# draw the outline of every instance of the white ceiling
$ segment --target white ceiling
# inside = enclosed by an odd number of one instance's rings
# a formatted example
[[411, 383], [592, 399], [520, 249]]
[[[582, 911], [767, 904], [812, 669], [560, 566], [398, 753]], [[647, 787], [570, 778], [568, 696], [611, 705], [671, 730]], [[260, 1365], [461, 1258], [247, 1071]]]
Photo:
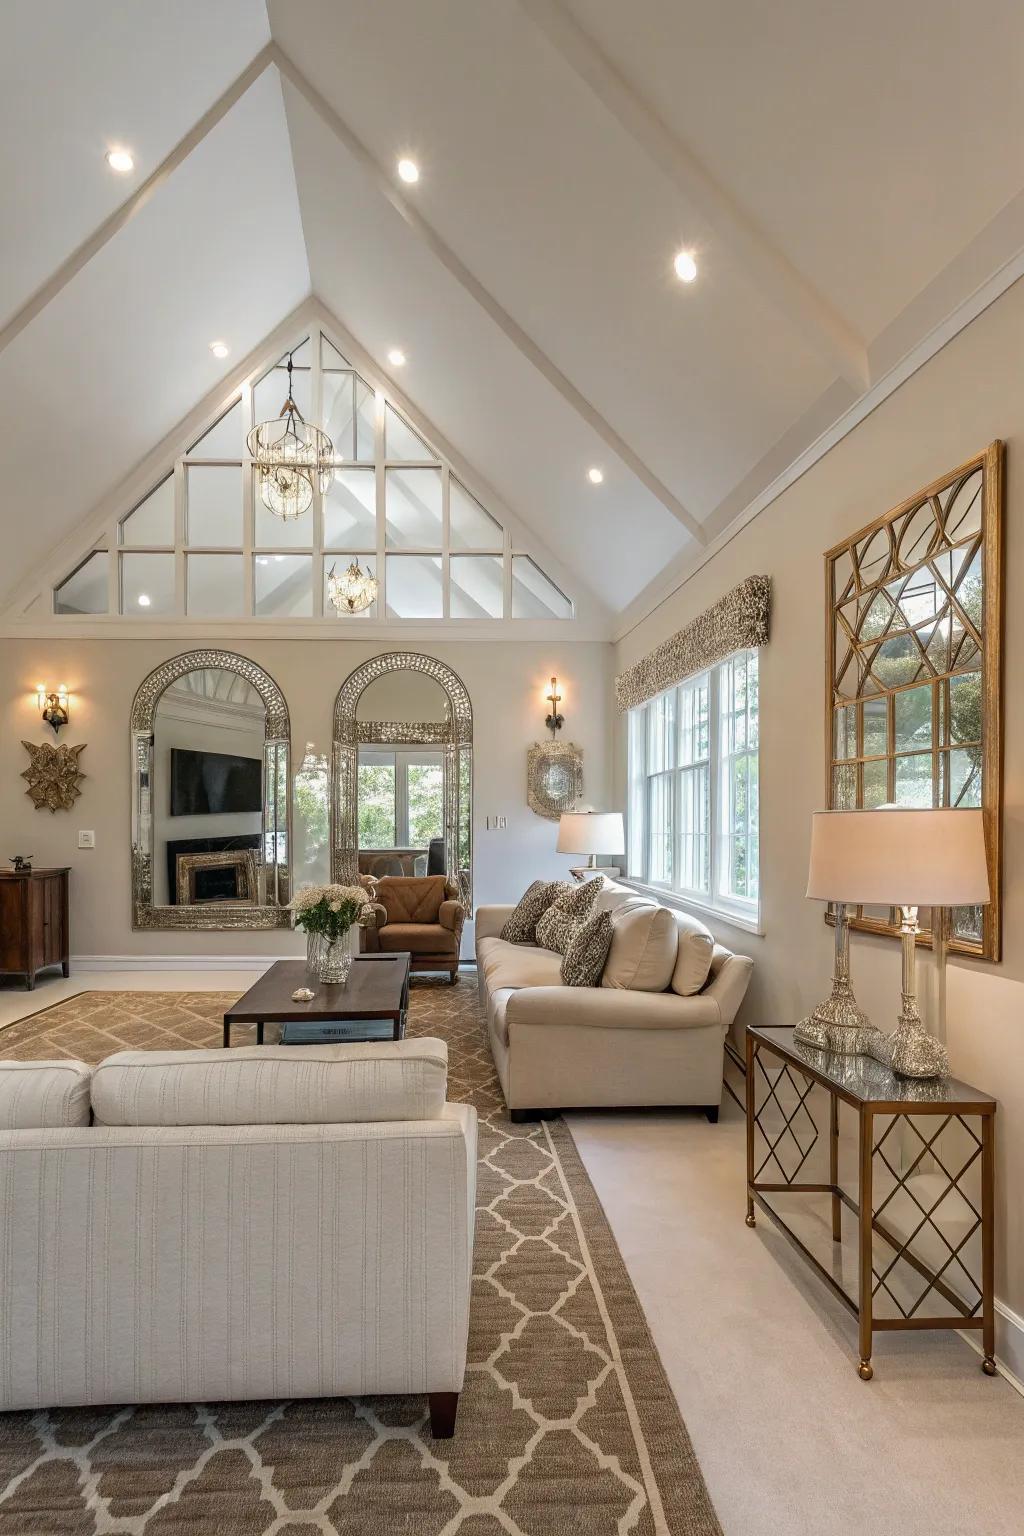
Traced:
[[[269, 68], [137, 212], [0, 352], [0, 447], [5, 577], [16, 583], [305, 295], [314, 291], [387, 373], [386, 350], [400, 344], [410, 358], [398, 381], [412, 401], [546, 546], [613, 610], [623, 610], [671, 565], [699, 552], [686, 515], [716, 534], [858, 396], [857, 356], [877, 373], [918, 342], [1024, 245], [1024, 8], [1015, 0], [859, 0], [700, 0], [544, 0], [269, 0], [195, 0], [148, 4], [144, 29], [132, 0], [39, 0], [7, 22], [0, 97], [0, 326], [12, 319], [272, 40], [325, 103], [323, 112]], [[403, 219], [346, 133], [355, 137], [429, 228]], [[137, 156], [131, 178], [113, 177], [102, 156], [116, 142]], [[697, 251], [699, 279], [685, 287], [671, 273], [679, 246]], [[421, 183], [404, 190], [392, 173], [402, 152], [422, 162]], [[841, 380], [831, 322], [855, 359]], [[207, 342], [227, 337], [233, 358], [214, 363]], [[585, 480], [592, 463], [606, 471], [599, 489]]]

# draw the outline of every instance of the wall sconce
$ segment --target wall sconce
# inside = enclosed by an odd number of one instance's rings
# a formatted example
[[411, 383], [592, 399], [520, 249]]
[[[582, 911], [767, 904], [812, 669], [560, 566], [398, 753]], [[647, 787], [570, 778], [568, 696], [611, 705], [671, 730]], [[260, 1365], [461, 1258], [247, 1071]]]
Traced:
[[562, 697], [558, 690], [557, 677], [551, 676], [551, 692], [546, 696], [551, 705], [551, 710], [545, 719], [545, 724], [552, 734], [552, 739], [555, 739], [557, 731], [561, 729], [564, 723], [564, 716], [556, 709]]
[[69, 723], [69, 694], [66, 684], [60, 684], [56, 691], [48, 692], [44, 684], [37, 684], [36, 693], [37, 703], [43, 720], [51, 726], [56, 737], [62, 727]]

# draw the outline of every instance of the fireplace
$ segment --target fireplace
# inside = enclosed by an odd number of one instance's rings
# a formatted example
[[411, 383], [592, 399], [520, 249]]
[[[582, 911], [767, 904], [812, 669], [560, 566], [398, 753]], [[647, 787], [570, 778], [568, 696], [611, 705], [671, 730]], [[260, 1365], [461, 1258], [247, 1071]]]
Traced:
[[229, 904], [253, 904], [259, 901], [258, 869], [261, 840], [259, 833], [231, 837], [175, 840], [167, 843], [168, 890], [170, 903], [182, 905]]

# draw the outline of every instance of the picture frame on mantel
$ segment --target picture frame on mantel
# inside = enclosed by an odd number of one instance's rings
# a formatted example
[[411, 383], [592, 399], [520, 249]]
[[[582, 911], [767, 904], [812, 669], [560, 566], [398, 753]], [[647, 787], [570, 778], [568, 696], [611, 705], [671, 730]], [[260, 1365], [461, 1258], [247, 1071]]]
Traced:
[[[826, 595], [826, 804], [829, 809], [869, 809], [884, 805], [981, 808], [983, 814], [991, 900], [986, 906], [951, 909], [943, 918], [948, 951], [997, 962], [1001, 955], [1004, 444], [995, 440], [983, 452], [934, 481], [824, 554]], [[854, 908], [851, 928], [899, 938], [898, 910]], [[922, 912], [919, 944], [933, 944], [932, 913]]]

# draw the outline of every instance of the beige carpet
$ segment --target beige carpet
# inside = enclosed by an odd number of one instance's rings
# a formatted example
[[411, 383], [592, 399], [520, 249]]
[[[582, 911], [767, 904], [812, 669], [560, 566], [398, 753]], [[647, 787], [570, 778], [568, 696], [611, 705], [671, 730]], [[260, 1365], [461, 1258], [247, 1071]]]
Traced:
[[[431, 1440], [421, 1397], [64, 1410], [0, 1416], [0, 1536], [284, 1536], [311, 1531], [333, 1536], [668, 1536], [720, 1536], [720, 1527], [636, 1296], [595, 1193], [564, 1125], [511, 1126], [494, 1073], [473, 988], [465, 979], [455, 988], [429, 980], [413, 987], [409, 1033], [446, 1038], [450, 1053], [449, 1097], [474, 1103], [480, 1114], [480, 1161], [469, 1366], [453, 1441]], [[93, 1062], [116, 1050], [219, 1046], [224, 993], [84, 993], [0, 1031], [0, 1056], [24, 1059], [69, 1056]]]

